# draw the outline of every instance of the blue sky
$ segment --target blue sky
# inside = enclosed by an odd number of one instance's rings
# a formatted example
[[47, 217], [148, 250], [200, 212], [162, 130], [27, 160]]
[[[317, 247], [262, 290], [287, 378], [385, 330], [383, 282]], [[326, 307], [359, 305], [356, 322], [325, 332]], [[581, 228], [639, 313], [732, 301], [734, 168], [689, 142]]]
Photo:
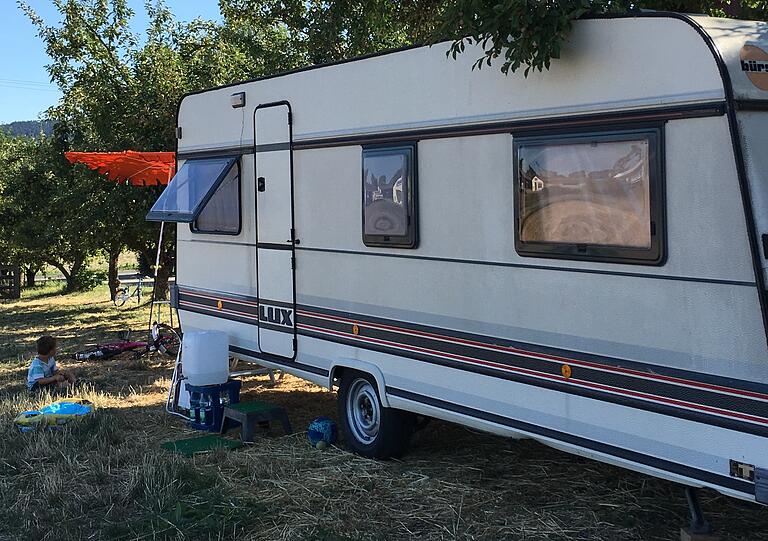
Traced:
[[[0, 0], [0, 124], [18, 120], [36, 120], [42, 111], [56, 103], [60, 95], [55, 86], [51, 84], [45, 68], [49, 61], [42, 42], [37, 36], [33, 26], [18, 8], [15, 0]], [[168, 6], [179, 20], [188, 21], [198, 17], [209, 19], [219, 19], [218, 0], [165, 0]], [[59, 22], [59, 17], [50, 0], [26, 0], [49, 24]], [[136, 15], [132, 24], [134, 31], [141, 32], [146, 26], [147, 19], [144, 9], [144, 0], [128, 0]]]

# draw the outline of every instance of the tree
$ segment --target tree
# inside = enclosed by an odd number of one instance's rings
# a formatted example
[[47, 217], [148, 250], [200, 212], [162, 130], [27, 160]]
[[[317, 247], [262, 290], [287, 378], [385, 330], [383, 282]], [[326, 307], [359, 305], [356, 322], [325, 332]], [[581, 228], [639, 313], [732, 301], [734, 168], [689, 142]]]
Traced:
[[[109, 183], [82, 167], [74, 168], [49, 154], [66, 149], [90, 151], [174, 150], [176, 107], [183, 93], [308, 65], [338, 60], [410, 44], [453, 40], [448, 54], [461, 54], [470, 43], [480, 43], [484, 52], [475, 67], [501, 62], [502, 72], [548, 68], [552, 58], [557, 58], [575, 19], [593, 13], [620, 12], [641, 8], [677, 10], [766, 19], [768, 2], [696, 0], [632, 2], [625, 0], [500, 0], [492, 3], [481, 0], [338, 0], [219, 0], [224, 23], [199, 20], [179, 24], [161, 0], [146, 1], [149, 25], [142, 40], [128, 26], [133, 13], [125, 0], [52, 0], [62, 18], [58, 24], [48, 26], [25, 2], [19, 4], [38, 30], [51, 60], [47, 69], [64, 96], [46, 115], [57, 126], [53, 137], [44, 140], [22, 175], [59, 189], [59, 200], [86, 201], [93, 207], [86, 221], [67, 207], [59, 217], [60, 231], [76, 235], [87, 222], [87, 234], [73, 240], [47, 239], [56, 248], [59, 264], [76, 276], [89, 255], [101, 251], [109, 262], [109, 284], [115, 294], [118, 255], [126, 248], [141, 253], [144, 260], [154, 261], [158, 227], [143, 220], [161, 188], [143, 189]], [[173, 262], [174, 235], [171, 227], [162, 251], [157, 288], [164, 295]], [[30, 256], [25, 243], [5, 249], [22, 261]]]
[[[177, 23], [162, 1], [146, 2], [150, 22], [143, 43], [130, 31], [129, 22], [133, 14], [125, 0], [53, 0], [63, 19], [56, 25], [48, 25], [25, 2], [19, 4], [36, 27], [51, 60], [47, 70], [64, 95], [61, 101], [47, 112], [72, 150], [96, 151], [147, 150], [174, 150], [176, 106], [186, 92], [275, 72], [305, 62], [308, 44], [275, 16], [279, 4], [270, 2], [251, 2], [254, 9], [246, 15], [236, 7], [250, 3], [245, 0], [221, 0], [225, 25], [199, 20], [186, 24]], [[96, 228], [97, 245], [109, 261], [109, 281], [113, 296], [116, 283], [118, 254], [126, 247], [154, 262], [158, 225], [144, 222], [144, 217], [160, 192], [153, 188], [128, 194], [119, 186], [104, 193], [103, 207], [108, 210], [110, 228]], [[169, 228], [161, 255], [156, 291], [163, 295], [167, 290], [167, 279], [173, 265], [174, 231]], [[89, 174], [80, 167], [79, 175]]]
[[[2, 210], [0, 210], [0, 262], [16, 264], [20, 266], [25, 275], [25, 286], [30, 287], [35, 286], [35, 278], [43, 264], [39, 257], [27, 247], [19, 243], [15, 235], [14, 224], [2, 217]], [[9, 204], [6, 185], [6, 179], [11, 175], [18, 174], [24, 161], [29, 159], [29, 155], [26, 151], [34, 146], [34, 140], [25, 136], [11, 136], [0, 133], [0, 209]]]
[[67, 292], [94, 286], [93, 275], [87, 268], [87, 262], [96, 245], [97, 232], [104, 220], [98, 211], [101, 193], [90, 180], [74, 173], [65, 161], [62, 152], [62, 141], [53, 137], [36, 140], [25, 138], [2, 139], [0, 155], [0, 233], [5, 243], [12, 247], [16, 261], [26, 265], [28, 270], [36, 270], [47, 264], [57, 268], [65, 278]]
[[667, 0], [645, 1], [613, 0], [507, 0], [496, 2], [486, 2], [482, 0], [454, 0], [447, 3], [439, 26], [432, 36], [434, 42], [449, 38], [453, 40], [448, 53], [454, 57], [465, 52], [467, 45], [480, 44], [484, 52], [474, 65], [478, 69], [500, 60], [502, 73], [515, 72], [524, 65], [526, 76], [532, 69], [541, 71], [550, 67], [551, 58], [559, 58], [562, 46], [570, 31], [574, 20], [589, 14], [618, 13], [641, 9], [649, 9], [682, 12], [705, 13], [712, 15], [762, 20], [768, 19], [768, 2], [735, 0]]
[[330, 62], [427, 41], [437, 27], [440, 16], [447, 2], [440, 0], [408, 0], [397, 2], [389, 0], [342, 0], [331, 2], [320, 0], [221, 0], [220, 5], [224, 21], [222, 32], [223, 38], [237, 47], [250, 61], [257, 60], [257, 75], [273, 73], [297, 67]]
[[[206, 42], [210, 29], [202, 22], [193, 23], [196, 31], [190, 33], [176, 24], [161, 2], [147, 5], [150, 21], [145, 43], [140, 46], [138, 38], [130, 31], [129, 22], [133, 14], [125, 0], [54, 0], [62, 18], [57, 26], [49, 26], [25, 3], [19, 4], [36, 27], [51, 59], [48, 69], [52, 79], [61, 89], [64, 97], [46, 113], [55, 122], [57, 131], [70, 149], [86, 151], [174, 150], [175, 109], [180, 96], [190, 88], [184, 60], [193, 61], [210, 50]], [[109, 283], [113, 297], [117, 284], [117, 257], [126, 248], [154, 257], [158, 230], [156, 224], [145, 223], [144, 217], [159, 193], [159, 188], [144, 189], [109, 183], [82, 167], [74, 168], [82, 178], [98, 179], [98, 192], [102, 198], [99, 208], [107, 226], [94, 228], [94, 249], [105, 254], [109, 263]], [[173, 266], [174, 235], [171, 230], [164, 241], [156, 290], [160, 296], [167, 294], [167, 279]], [[197, 79], [204, 70], [197, 66], [198, 72], [190, 84], [208, 84], [216, 82], [211, 78]], [[215, 77], [219, 66], [214, 64], [208, 72]], [[182, 47], [188, 56], [182, 57]]]

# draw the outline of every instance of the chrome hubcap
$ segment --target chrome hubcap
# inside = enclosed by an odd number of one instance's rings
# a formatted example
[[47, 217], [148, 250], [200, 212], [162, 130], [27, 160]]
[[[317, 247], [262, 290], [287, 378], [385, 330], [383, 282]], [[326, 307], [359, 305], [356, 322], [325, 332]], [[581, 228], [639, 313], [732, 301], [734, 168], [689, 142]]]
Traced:
[[366, 445], [370, 444], [376, 439], [379, 430], [381, 409], [375, 389], [367, 380], [361, 378], [354, 381], [350, 387], [347, 397], [346, 411], [348, 424], [355, 439]]

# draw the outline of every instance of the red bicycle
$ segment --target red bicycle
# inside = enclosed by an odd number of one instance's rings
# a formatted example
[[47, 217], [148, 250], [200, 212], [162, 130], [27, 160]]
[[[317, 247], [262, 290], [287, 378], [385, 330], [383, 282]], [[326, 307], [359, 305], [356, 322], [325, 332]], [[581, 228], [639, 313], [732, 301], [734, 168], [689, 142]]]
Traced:
[[121, 341], [112, 343], [96, 345], [73, 355], [76, 360], [84, 360], [109, 359], [127, 351], [133, 351], [140, 355], [158, 352], [169, 357], [175, 358], [178, 354], [181, 341], [181, 335], [169, 325], [154, 323], [150, 332], [149, 341], [130, 341], [131, 330], [121, 333]]

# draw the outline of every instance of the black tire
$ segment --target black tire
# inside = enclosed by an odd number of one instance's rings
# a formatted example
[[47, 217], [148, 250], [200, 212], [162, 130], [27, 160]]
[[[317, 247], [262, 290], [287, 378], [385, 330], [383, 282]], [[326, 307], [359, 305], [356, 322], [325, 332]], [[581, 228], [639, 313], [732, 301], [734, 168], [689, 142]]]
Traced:
[[157, 351], [167, 356], [175, 358], [179, 351], [182, 339], [181, 335], [173, 328], [168, 325], [160, 323], [156, 325], [156, 331], [152, 334], [151, 338]]
[[118, 288], [116, 292], [113, 302], [115, 306], [120, 307], [124, 305], [128, 297], [128, 293], [126, 288]]
[[[382, 407], [375, 379], [367, 373], [347, 369], [343, 372], [340, 383], [337, 403], [339, 424], [349, 450], [366, 457], [380, 459], [396, 458], [402, 456], [408, 448], [414, 429], [415, 416], [409, 412]], [[372, 411], [370, 416], [366, 415], [369, 405], [376, 411]]]

